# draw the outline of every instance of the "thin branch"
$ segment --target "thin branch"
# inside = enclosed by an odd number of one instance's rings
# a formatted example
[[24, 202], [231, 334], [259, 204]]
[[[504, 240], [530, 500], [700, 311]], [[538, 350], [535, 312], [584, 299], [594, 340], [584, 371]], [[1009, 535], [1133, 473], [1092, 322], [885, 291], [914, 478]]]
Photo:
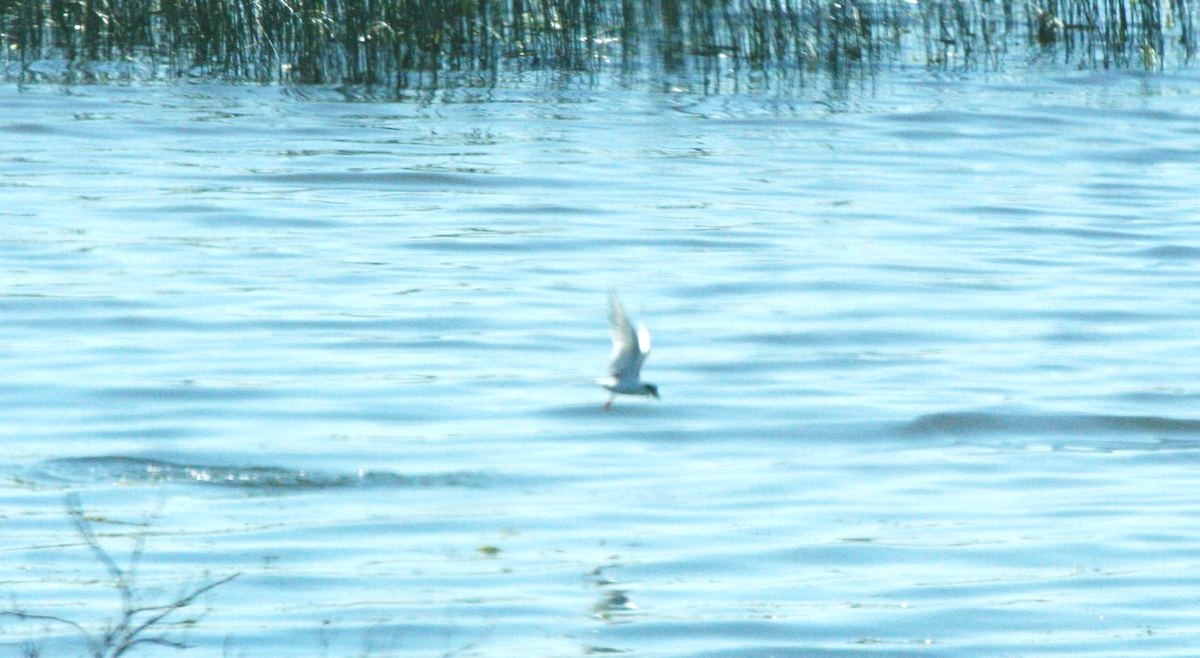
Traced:
[[119, 587], [123, 589], [125, 574], [116, 564], [99, 542], [92, 530], [90, 523], [84, 516], [78, 494], [72, 491], [65, 498], [65, 507], [77, 531], [96, 555], [98, 560], [102, 563], [116, 581]]
[[15, 611], [0, 611], [0, 616], [13, 616], [23, 621], [32, 620], [48, 621], [63, 624], [72, 628], [82, 635], [89, 648], [90, 653], [94, 655], [99, 655], [97, 643], [90, 633], [81, 625], [70, 620], [52, 615], [33, 614], [17, 610]]
[[[181, 587], [182, 594], [172, 602], [163, 605], [141, 606], [135, 605], [139, 592], [135, 590], [137, 571], [144, 553], [148, 529], [161, 512], [165, 503], [165, 497], [161, 497], [158, 504], [135, 537], [135, 543], [126, 568], [122, 569], [100, 542], [85, 515], [78, 494], [70, 493], [65, 497], [64, 506], [74, 528], [112, 578], [121, 600], [120, 613], [107, 624], [102, 635], [94, 637], [79, 623], [52, 615], [29, 614], [18, 610], [0, 611], [0, 616], [11, 616], [22, 620], [49, 621], [67, 625], [79, 632], [87, 643], [90, 655], [94, 658], [117, 658], [141, 643], [185, 649], [184, 642], [169, 639], [164, 635], [142, 637], [155, 628], [168, 623], [167, 618], [175, 612], [191, 605], [202, 595], [242, 575], [237, 573], [198, 586], [189, 593]], [[139, 621], [141, 614], [147, 616]]]
[[123, 644], [117, 647], [111, 654], [111, 658], [117, 658], [138, 644], [153, 644], [163, 646], [167, 646], [178, 649], [185, 649], [189, 647], [185, 643], [168, 640], [163, 637], [156, 637], [154, 638], [140, 638]]
[[153, 522], [158, 519], [165, 507], [167, 499], [165, 492], [160, 492], [156, 505], [146, 517], [142, 524], [142, 530], [137, 533], [135, 540], [135, 544], [125, 571], [129, 582], [135, 582], [137, 572], [145, 547], [146, 537]]
[[141, 611], [148, 611], [161, 608], [162, 612], [148, 619], [127, 634], [127, 638], [134, 638], [142, 632], [158, 623], [173, 612], [189, 605], [200, 595], [217, 587], [233, 580], [242, 574], [235, 572], [234, 574], [208, 584], [198, 589], [191, 594], [170, 604], [149, 608], [145, 608]]
[[30, 620], [40, 620], [56, 622], [70, 626], [90, 640], [90, 636], [86, 630], [78, 623], [59, 617], [51, 615], [35, 614], [18, 611], [0, 611], [0, 616], [13, 616], [23, 621]]
[[441, 655], [440, 658], [451, 658], [460, 653], [471, 649], [482, 644], [487, 637], [488, 633], [483, 633], [485, 634], [464, 645], [446, 652]]

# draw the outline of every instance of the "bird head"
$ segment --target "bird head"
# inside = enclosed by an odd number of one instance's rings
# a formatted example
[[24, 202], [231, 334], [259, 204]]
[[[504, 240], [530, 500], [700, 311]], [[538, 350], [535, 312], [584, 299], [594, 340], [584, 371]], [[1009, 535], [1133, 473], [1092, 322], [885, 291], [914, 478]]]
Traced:
[[644, 383], [643, 386], [648, 395], [652, 396], [656, 399], [659, 399], [658, 391], [657, 387], [653, 384], [648, 383]]

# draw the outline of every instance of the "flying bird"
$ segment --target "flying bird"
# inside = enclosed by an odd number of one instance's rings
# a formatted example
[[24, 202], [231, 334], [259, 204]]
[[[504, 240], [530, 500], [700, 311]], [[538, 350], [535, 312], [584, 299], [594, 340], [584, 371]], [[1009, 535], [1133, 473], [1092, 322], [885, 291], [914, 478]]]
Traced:
[[598, 379], [597, 383], [610, 391], [610, 396], [603, 409], [609, 410], [617, 394], [652, 396], [658, 398], [658, 389], [653, 383], [643, 383], [640, 379], [640, 370], [651, 349], [651, 340], [649, 332], [644, 325], [639, 324], [636, 334], [614, 290], [610, 290], [609, 299], [610, 327], [613, 346], [609, 377]]

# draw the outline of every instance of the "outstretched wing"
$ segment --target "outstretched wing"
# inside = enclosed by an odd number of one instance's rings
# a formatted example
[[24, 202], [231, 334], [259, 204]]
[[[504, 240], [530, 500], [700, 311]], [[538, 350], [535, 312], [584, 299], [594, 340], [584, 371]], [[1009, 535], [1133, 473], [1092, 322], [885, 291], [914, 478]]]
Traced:
[[613, 344], [613, 351], [610, 366], [610, 375], [619, 380], [637, 380], [641, 365], [650, 349], [650, 336], [644, 326], [639, 326], [639, 330], [636, 334], [615, 292], [610, 290], [609, 300], [610, 320], [610, 328]]
[[638, 363], [638, 370], [641, 367], [651, 350], [651, 339], [649, 330], [643, 325], [639, 323], [638, 330], [638, 347], [640, 353]]

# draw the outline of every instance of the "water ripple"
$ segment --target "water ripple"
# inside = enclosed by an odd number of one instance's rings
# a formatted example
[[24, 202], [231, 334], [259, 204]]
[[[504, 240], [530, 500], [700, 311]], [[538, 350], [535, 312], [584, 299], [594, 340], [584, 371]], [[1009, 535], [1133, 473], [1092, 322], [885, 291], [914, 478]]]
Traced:
[[273, 467], [247, 467], [186, 464], [124, 456], [101, 456], [49, 460], [44, 466], [47, 475], [60, 479], [123, 483], [192, 483], [260, 489], [296, 491], [353, 487], [482, 487], [482, 475], [475, 473], [459, 473], [404, 475], [386, 471], [365, 471], [352, 475]]
[[1065, 414], [1031, 415], [979, 412], [949, 412], [923, 415], [906, 425], [904, 429], [907, 433], [918, 435], [976, 435], [998, 433], [1053, 434], [1125, 433], [1146, 434], [1200, 434], [1200, 420], [1180, 419], [1151, 416], [1136, 416]]

